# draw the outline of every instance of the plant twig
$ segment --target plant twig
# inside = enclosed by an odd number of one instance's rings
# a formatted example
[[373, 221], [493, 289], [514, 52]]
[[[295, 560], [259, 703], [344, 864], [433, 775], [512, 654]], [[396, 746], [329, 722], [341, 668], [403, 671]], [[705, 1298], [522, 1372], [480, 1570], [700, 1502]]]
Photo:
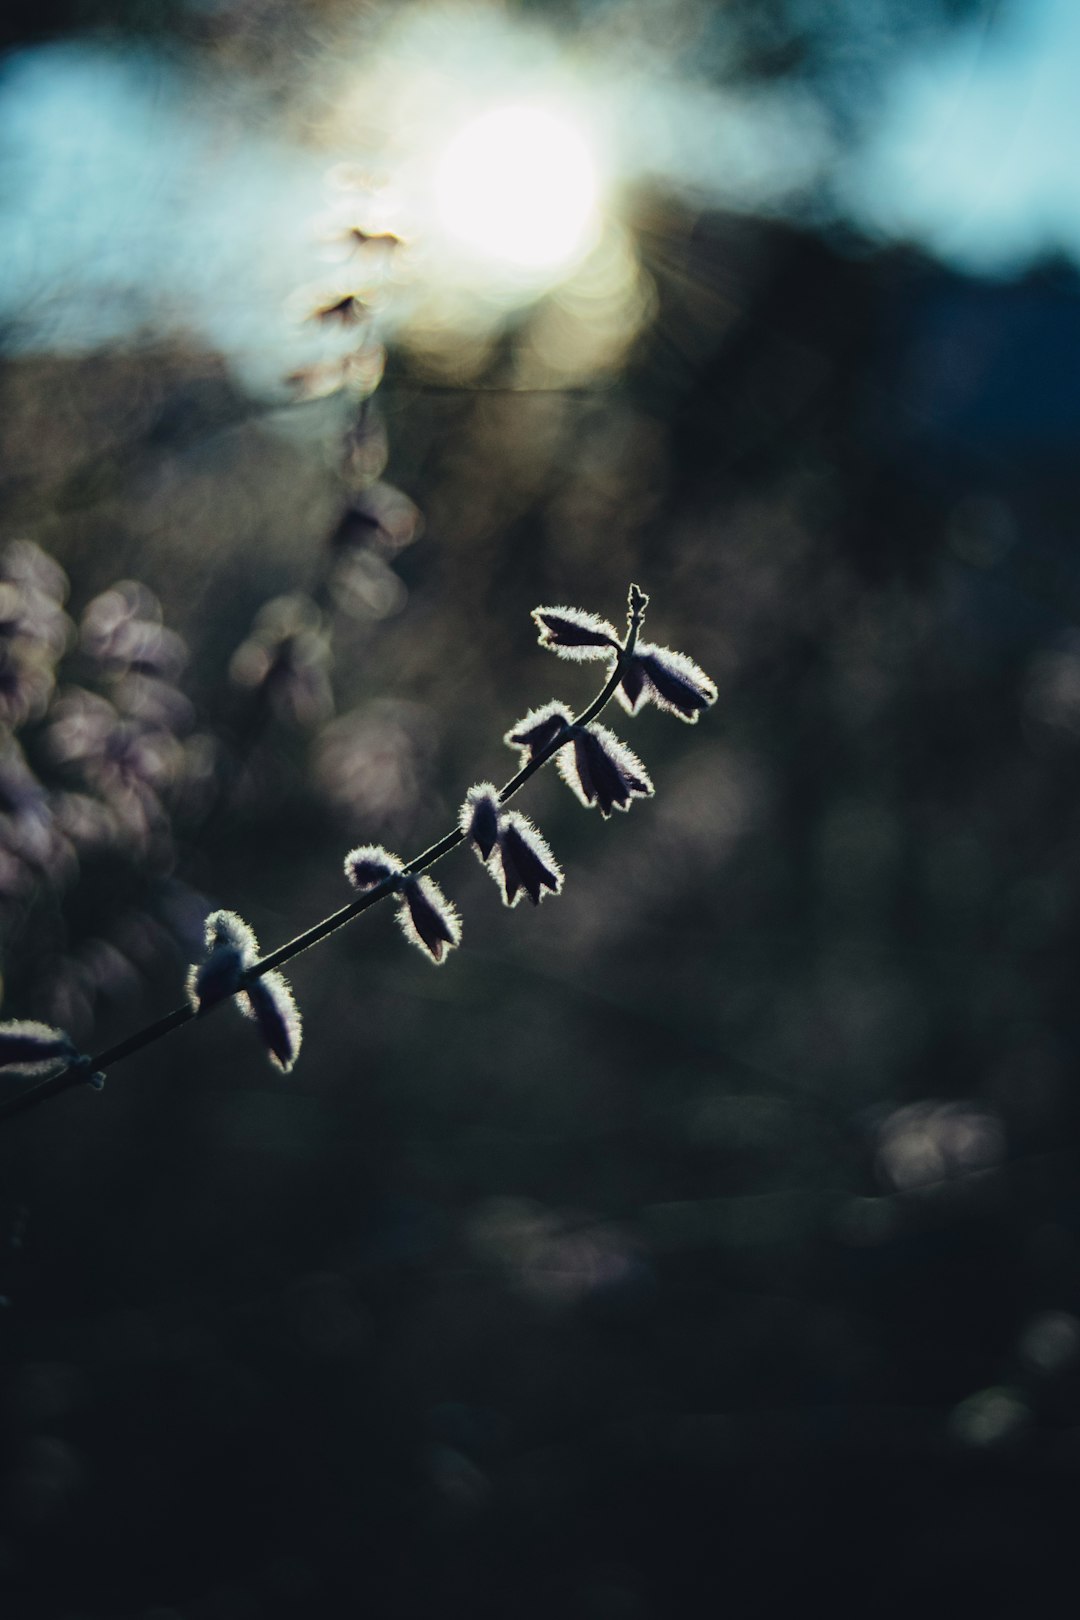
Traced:
[[[108, 1048], [29, 1085], [0, 1100], [0, 1120], [25, 1111], [66, 1090], [85, 1085], [88, 1075], [96, 1075], [161, 1039], [188, 1022], [208, 1015], [225, 1002], [216, 1000], [198, 1011], [189, 1001]], [[573, 729], [586, 726], [596, 718], [614, 696], [635, 648], [649, 597], [632, 583], [628, 597], [628, 630], [607, 680], [592, 701], [508, 780], [498, 793], [499, 804], [505, 804], [537, 773], [568, 740]], [[249, 966], [240, 980], [239, 988], [294, 959], [399, 889], [399, 875], [393, 875]], [[404, 866], [404, 873], [414, 875], [424, 872], [466, 839], [466, 834], [459, 824]]]

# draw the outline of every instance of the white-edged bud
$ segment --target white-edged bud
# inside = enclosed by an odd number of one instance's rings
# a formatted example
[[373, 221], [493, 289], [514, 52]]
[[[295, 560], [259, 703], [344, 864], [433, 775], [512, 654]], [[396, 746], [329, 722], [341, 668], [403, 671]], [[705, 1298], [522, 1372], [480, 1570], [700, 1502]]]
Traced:
[[215, 947], [204, 962], [190, 966], [186, 983], [188, 999], [197, 1013], [236, 993], [239, 989], [244, 970], [244, 962], [235, 946], [226, 944]]
[[497, 791], [491, 783], [480, 783], [470, 790], [461, 811], [459, 823], [464, 834], [474, 845], [479, 858], [499, 884], [504, 903], [512, 907], [526, 893], [533, 905], [537, 905], [545, 892], [559, 893], [562, 883], [562, 873], [542, 835], [527, 817], [515, 811], [505, 812], [500, 804]]
[[259, 955], [258, 942], [253, 930], [235, 912], [220, 910], [209, 914], [204, 924], [207, 955], [202, 963], [193, 965], [189, 970], [186, 983], [188, 999], [197, 1013], [236, 993], [245, 970], [257, 960]]
[[489, 861], [498, 842], [501, 811], [496, 787], [491, 782], [483, 782], [470, 788], [459, 814], [459, 826], [466, 839], [472, 843], [481, 861], [485, 864]]
[[294, 1065], [300, 1049], [302, 1032], [300, 1017], [290, 985], [279, 972], [271, 971], [248, 983], [238, 1002], [242, 1012], [256, 1022], [272, 1063], [284, 1073], [288, 1073]]
[[619, 636], [613, 626], [599, 616], [580, 609], [559, 606], [555, 607], [538, 607], [532, 611], [532, 616], [538, 627], [540, 645], [555, 652], [558, 656], [574, 660], [592, 660], [604, 658], [620, 648]]
[[538, 905], [545, 891], [560, 893], [564, 876], [546, 842], [533, 823], [521, 813], [512, 811], [505, 815], [500, 826], [498, 843], [502, 891], [505, 904], [513, 908], [524, 892], [534, 906]]
[[351, 885], [360, 893], [368, 891], [389, 878], [403, 873], [404, 867], [400, 859], [380, 846], [373, 845], [355, 847], [346, 856], [344, 862], [345, 873]]
[[457, 912], [434, 881], [426, 876], [407, 875], [403, 880], [398, 910], [398, 920], [407, 938], [421, 949], [437, 964], [443, 963], [448, 951], [460, 944], [461, 924]]
[[522, 764], [526, 764], [542, 752], [573, 719], [572, 711], [563, 703], [555, 700], [530, 711], [505, 734], [504, 740], [507, 745], [519, 751]]
[[596, 804], [605, 820], [615, 808], [626, 811], [633, 798], [653, 796], [654, 789], [645, 767], [633, 752], [607, 728], [597, 724], [574, 728], [572, 749], [560, 750], [557, 764], [560, 774], [586, 807]]
[[687, 655], [648, 643], [639, 643], [622, 676], [616, 695], [623, 708], [634, 715], [648, 701], [688, 723], [696, 723], [700, 713], [715, 702], [718, 694], [715, 684]]
[[223, 947], [230, 947], [236, 950], [245, 968], [258, 960], [259, 948], [255, 933], [247, 923], [235, 913], [227, 910], [218, 910], [208, 915], [205, 922], [205, 940], [208, 953]]
[[0, 1024], [0, 1067], [33, 1067], [60, 1059], [71, 1061], [78, 1057], [78, 1050], [68, 1035], [60, 1029], [32, 1020], [10, 1020]]

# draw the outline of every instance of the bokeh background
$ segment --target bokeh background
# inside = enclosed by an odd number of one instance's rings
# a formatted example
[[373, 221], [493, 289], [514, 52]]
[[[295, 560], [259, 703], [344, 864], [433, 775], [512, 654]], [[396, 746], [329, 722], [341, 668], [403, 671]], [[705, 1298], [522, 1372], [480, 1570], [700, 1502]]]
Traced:
[[[0, 74], [0, 886], [5, 1017], [46, 1018], [95, 1050], [176, 1004], [209, 908], [235, 907], [271, 948], [346, 901], [341, 854], [367, 840], [413, 855], [447, 828], [469, 783], [511, 773], [502, 732], [534, 703], [586, 701], [595, 673], [537, 648], [529, 608], [564, 601], [619, 620], [629, 579], [652, 592], [648, 633], [709, 669], [721, 699], [694, 729], [653, 711], [609, 720], [649, 764], [657, 795], [604, 825], [543, 772], [525, 799], [567, 872], [561, 897], [510, 913], [464, 849], [438, 871], [465, 918], [463, 947], [436, 971], [378, 910], [293, 965], [305, 1048], [285, 1079], [229, 1008], [115, 1068], [102, 1093], [73, 1092], [7, 1122], [0, 1137], [0, 1603], [17, 1620], [259, 1620], [288, 1615], [777, 1616], [811, 1604], [838, 1613], [1014, 1613], [1039, 1607], [1071, 1569], [1080, 1476], [1080, 1175], [1077, 1102], [1080, 731], [1080, 336], [1075, 9], [1066, 1], [577, 0], [464, 6], [84, 1], [6, 6]], [[567, 227], [550, 146], [509, 155], [519, 194], [446, 193], [445, 155], [473, 118], [504, 106], [538, 108], [577, 139], [580, 218]], [[314, 313], [357, 288], [372, 308], [355, 324]]]

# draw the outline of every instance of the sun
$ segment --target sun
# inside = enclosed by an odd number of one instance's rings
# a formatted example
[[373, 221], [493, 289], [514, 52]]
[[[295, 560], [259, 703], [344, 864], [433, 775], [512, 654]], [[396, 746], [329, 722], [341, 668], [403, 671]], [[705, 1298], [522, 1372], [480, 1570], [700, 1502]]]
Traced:
[[448, 235], [471, 255], [503, 262], [522, 271], [550, 272], [575, 262], [589, 245], [597, 214], [599, 189], [595, 161], [585, 138], [568, 119], [535, 106], [510, 105], [487, 112], [470, 121], [451, 139], [436, 169], [435, 194], [440, 221]]

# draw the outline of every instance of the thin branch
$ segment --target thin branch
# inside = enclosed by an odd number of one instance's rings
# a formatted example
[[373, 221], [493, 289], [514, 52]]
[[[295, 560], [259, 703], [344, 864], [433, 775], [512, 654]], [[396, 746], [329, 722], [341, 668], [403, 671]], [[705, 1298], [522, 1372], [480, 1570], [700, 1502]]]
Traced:
[[[188, 1002], [108, 1048], [25, 1087], [0, 1102], [0, 1120], [25, 1111], [66, 1090], [86, 1084], [87, 1076], [99, 1073], [166, 1036], [187, 1022], [208, 1016], [230, 998], [226, 997], [198, 1011]], [[536, 774], [569, 739], [573, 728], [585, 726], [595, 719], [614, 696], [633, 652], [649, 598], [633, 583], [628, 596], [628, 632], [604, 686], [589, 704], [507, 781], [498, 794], [499, 804], [505, 804]], [[355, 919], [383, 899], [399, 890], [400, 872], [382, 881], [349, 903], [251, 965], [242, 976], [239, 988], [288, 962]], [[406, 874], [418, 874], [428, 869], [463, 841], [466, 835], [459, 825], [403, 866]]]

